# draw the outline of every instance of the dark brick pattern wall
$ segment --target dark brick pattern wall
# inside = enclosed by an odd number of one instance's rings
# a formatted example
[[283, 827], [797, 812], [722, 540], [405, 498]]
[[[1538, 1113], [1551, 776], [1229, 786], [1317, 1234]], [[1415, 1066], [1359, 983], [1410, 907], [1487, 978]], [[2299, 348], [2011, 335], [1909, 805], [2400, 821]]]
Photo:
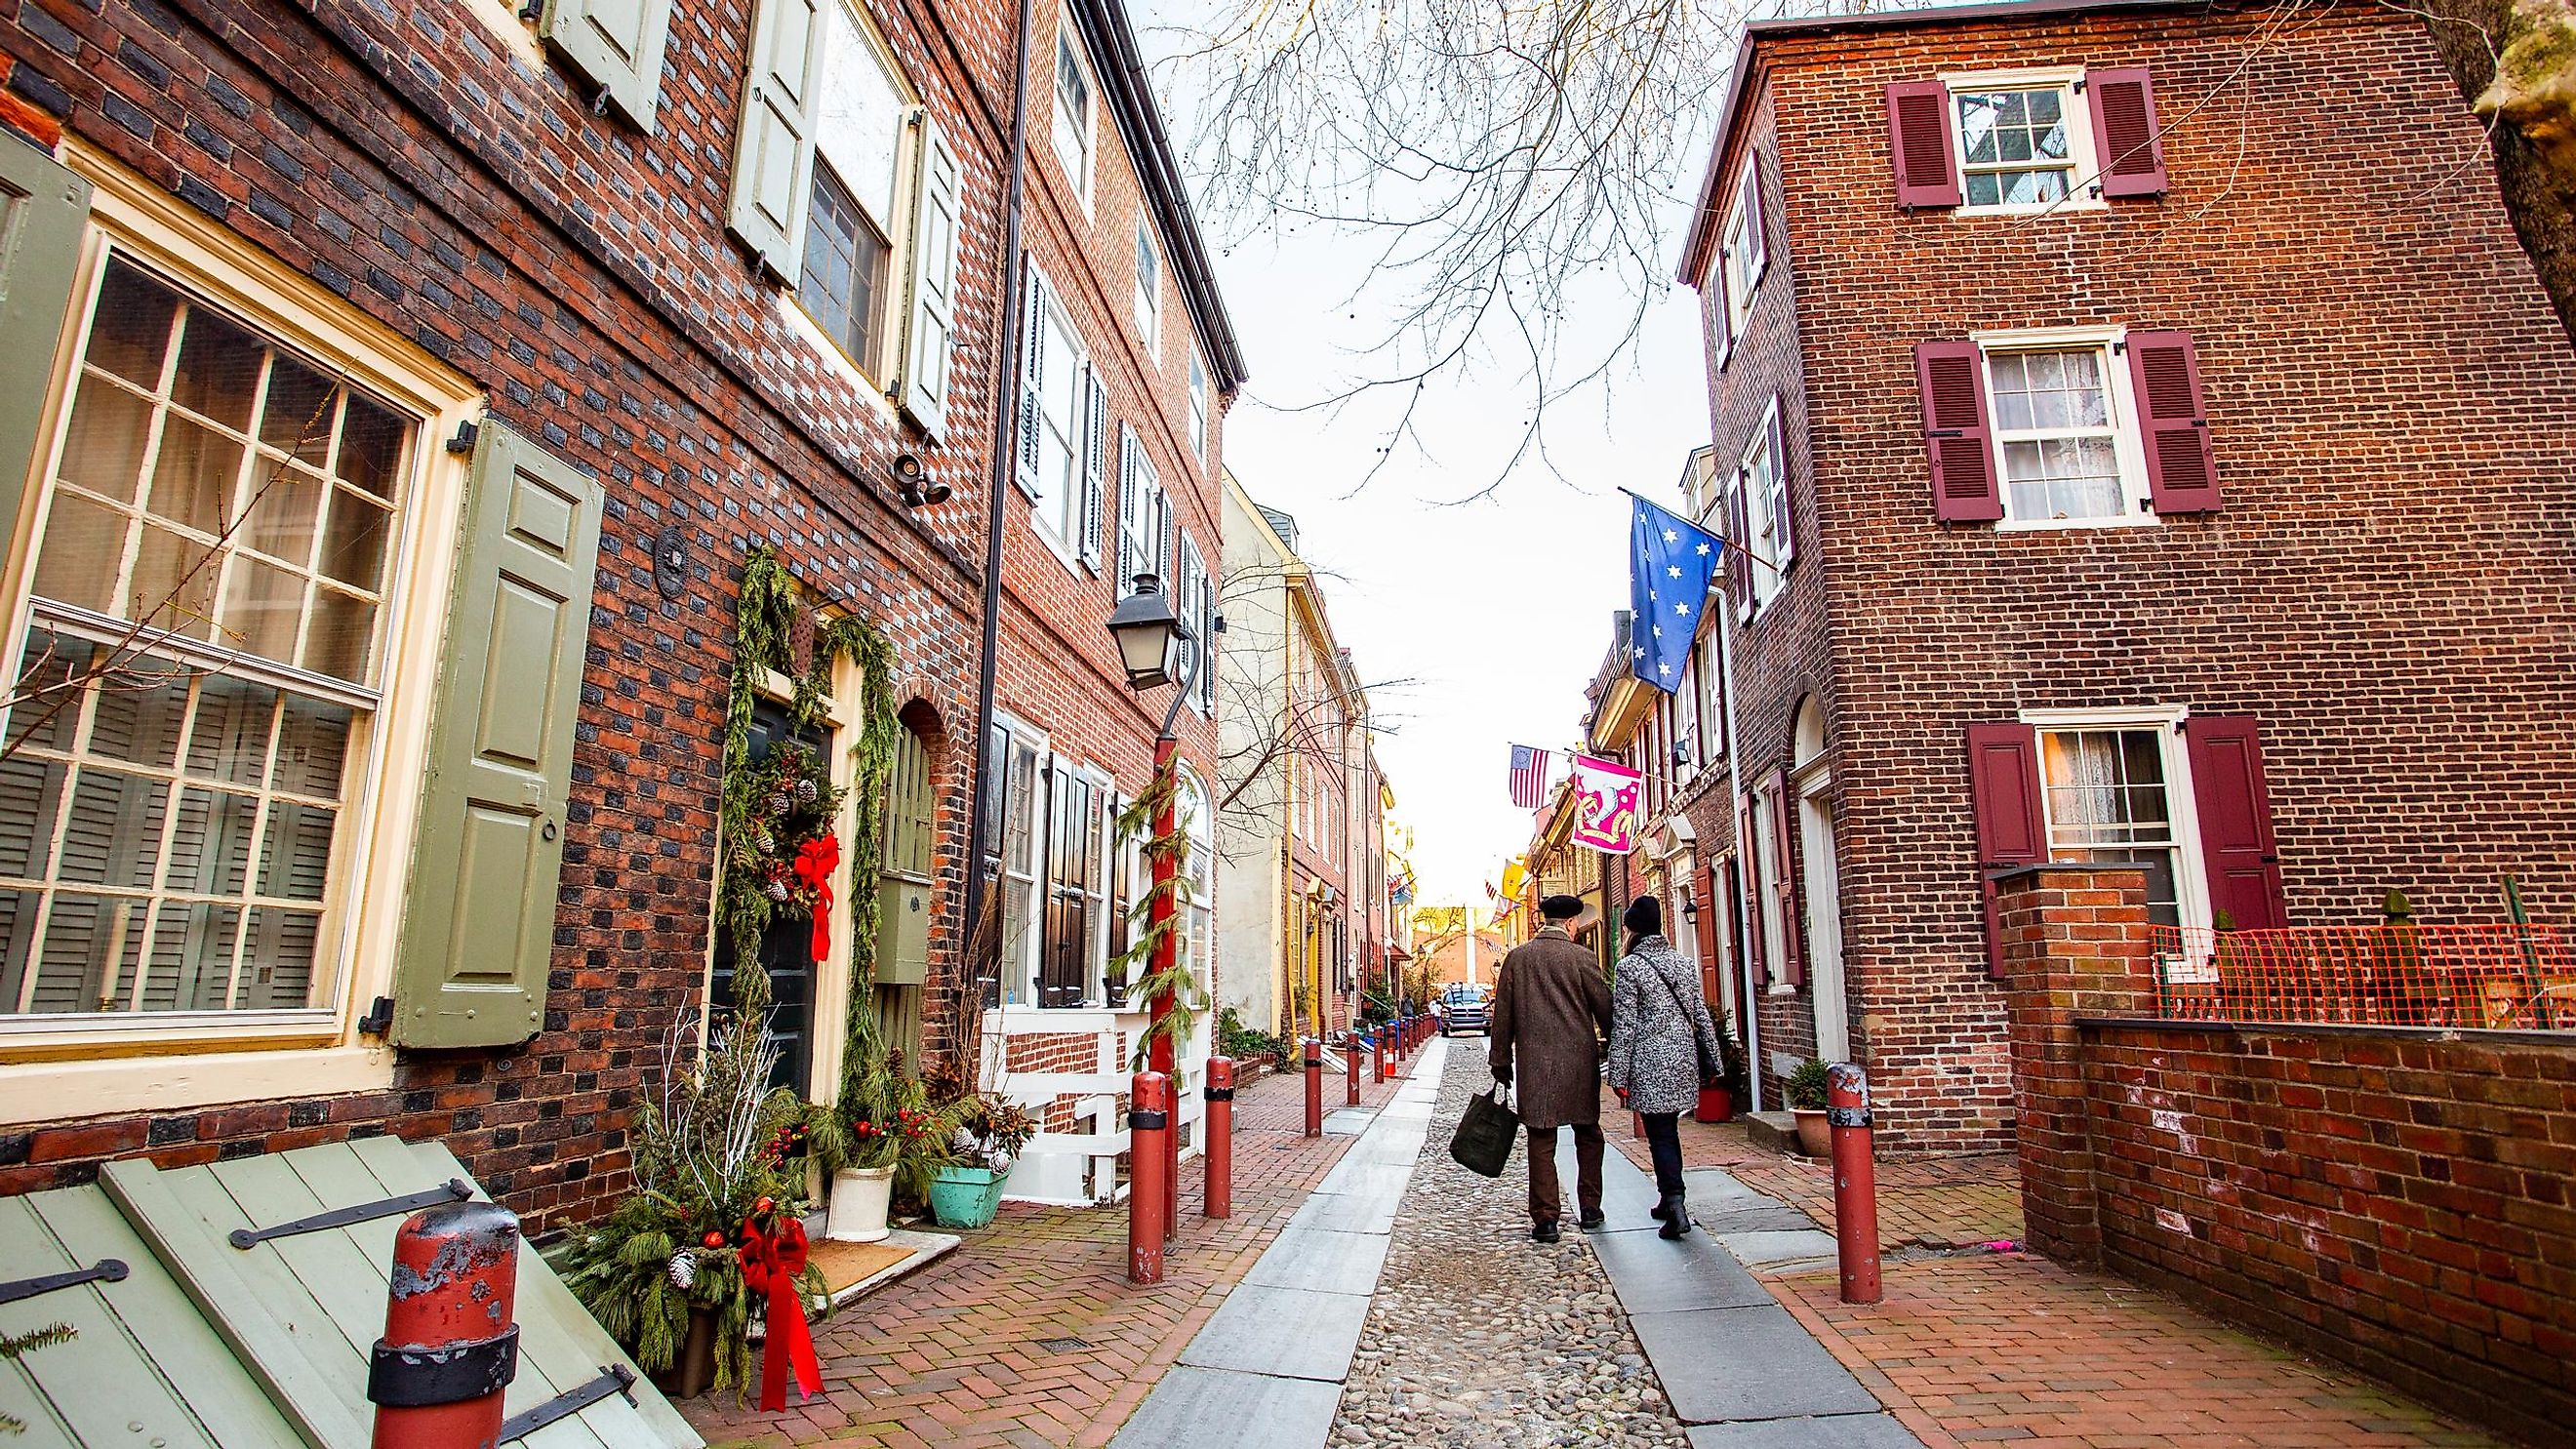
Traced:
[[[1799, 698], [1821, 698], [1836, 777], [1846, 961], [1859, 1048], [1882, 1094], [1882, 1140], [1895, 1151], [1993, 1150], [2011, 1135], [2003, 1001], [1985, 976], [1963, 728], [2024, 709], [2163, 703], [2259, 718], [2292, 923], [2363, 919], [2396, 886], [2431, 920], [2494, 918], [2496, 878], [2513, 873], [2542, 915], [2576, 909], [2576, 676], [2564, 664], [2576, 617], [2565, 515], [2576, 503], [2576, 368], [2500, 206], [2479, 131], [2413, 16], [2346, 6], [2284, 30], [2263, 31], [2263, 16], [2160, 11], [1774, 37], [1741, 140], [1775, 157], [1781, 227], [1750, 342], [1712, 385], [1719, 457], [1737, 456], [1773, 345], [1799, 348], [1789, 420], [1801, 553], [1784, 613], [1743, 633], [1737, 678], [1746, 767], [1758, 779], [1781, 762]], [[1933, 521], [1911, 347], [1985, 329], [2107, 324], [2188, 330], [2196, 339], [2226, 510], [2145, 528], [2010, 533]], [[1885, 84], [1949, 72], [2062, 64], [2151, 68], [2172, 185], [2166, 196], [2033, 220], [1897, 211], [1886, 152]], [[1794, 336], [1776, 345], [1761, 309], [1794, 302]], [[1703, 806], [1691, 814], [1706, 841], [1732, 814]]]
[[2018, 876], [2005, 901], [2026, 1211], [2034, 1247], [2171, 1289], [2236, 1320], [2355, 1365], [2375, 1379], [2544, 1444], [2562, 1443], [2576, 1419], [2576, 1040], [2543, 1034], [2151, 1022], [2154, 997], [2141, 879], [2132, 872], [2034, 871]]
[[[0, 121], [43, 143], [65, 128], [298, 269], [488, 388], [495, 416], [603, 478], [608, 490], [546, 1029], [523, 1049], [402, 1056], [389, 1092], [0, 1130], [0, 1193], [85, 1181], [103, 1158], [142, 1152], [176, 1165], [380, 1132], [442, 1139], [537, 1232], [594, 1214], [631, 1185], [630, 1129], [642, 1072], [672, 1014], [703, 990], [723, 709], [741, 557], [765, 540], [818, 595], [872, 618], [897, 646], [899, 690], [930, 736], [939, 802], [927, 1050], [949, 1051], [973, 724], [975, 656], [997, 328], [1011, 7], [884, 0], [867, 7], [964, 163], [958, 338], [947, 444], [933, 448], [784, 320], [784, 299], [722, 231], [751, 6], [675, 9], [654, 136], [597, 116], [560, 67], [532, 68], [496, 39], [496, 1], [23, 0], [0, 25], [7, 94]], [[1012, 547], [1004, 577], [1030, 603], [1009, 613], [1005, 702], [1142, 786], [1153, 733], [1106, 647], [1106, 588], [1068, 589], [1062, 564]], [[1097, 230], [1051, 231], [1043, 182], [1032, 202], [1032, 241], [1097, 338], [1132, 287], [1135, 184], [1105, 113]], [[1141, 382], [1132, 363], [1111, 378], [1116, 409], [1167, 454], [1179, 445], [1186, 361]], [[654, 591], [648, 540], [675, 523], [692, 541], [689, 587], [675, 600]], [[953, 499], [914, 513], [896, 502], [889, 467], [898, 451], [916, 451]], [[1170, 458], [1157, 463], [1212, 563], [1219, 555], [1208, 489]], [[1165, 342], [1189, 335], [1167, 260]], [[1033, 102], [1033, 153], [1045, 151], [1044, 109]]]

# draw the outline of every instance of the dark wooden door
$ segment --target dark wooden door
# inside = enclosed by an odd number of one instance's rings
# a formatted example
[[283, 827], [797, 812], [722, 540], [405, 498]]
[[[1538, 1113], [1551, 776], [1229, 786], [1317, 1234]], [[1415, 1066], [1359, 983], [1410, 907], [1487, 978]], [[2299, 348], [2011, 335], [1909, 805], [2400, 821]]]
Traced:
[[[758, 942], [757, 958], [768, 974], [772, 1000], [770, 1034], [780, 1051], [770, 1084], [789, 1087], [810, 1100], [812, 1051], [815, 1011], [810, 919], [775, 917]], [[755, 703], [748, 733], [749, 758], [756, 764], [776, 742], [790, 739], [828, 762], [829, 732], [792, 732], [786, 706], [763, 698]], [[732, 942], [720, 931], [716, 944], [711, 1000], [719, 1012], [733, 1008], [736, 961]], [[845, 927], [848, 917], [844, 903], [830, 902], [837, 924]]]

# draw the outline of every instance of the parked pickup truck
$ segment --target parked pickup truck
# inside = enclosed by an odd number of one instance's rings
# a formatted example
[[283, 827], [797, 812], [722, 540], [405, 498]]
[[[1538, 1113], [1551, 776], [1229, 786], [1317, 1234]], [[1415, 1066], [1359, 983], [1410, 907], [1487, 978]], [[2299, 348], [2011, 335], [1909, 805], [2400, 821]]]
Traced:
[[1435, 1002], [1443, 1037], [1471, 1031], [1480, 1034], [1489, 1034], [1488, 1006], [1483, 989], [1472, 985], [1459, 984], [1446, 987]]

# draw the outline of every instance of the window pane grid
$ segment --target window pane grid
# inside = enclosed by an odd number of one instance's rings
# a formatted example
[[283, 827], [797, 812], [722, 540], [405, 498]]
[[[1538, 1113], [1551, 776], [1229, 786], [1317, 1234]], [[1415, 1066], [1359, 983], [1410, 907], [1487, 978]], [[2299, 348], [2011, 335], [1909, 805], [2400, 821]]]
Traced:
[[2073, 171], [2066, 119], [2066, 94], [2060, 87], [2038, 89], [1965, 92], [1956, 96], [1966, 200], [1969, 205], [2040, 205], [2066, 198]]
[[2084, 520], [2122, 517], [2129, 505], [2118, 462], [2104, 352], [2099, 347], [2060, 351], [1991, 353], [1987, 358], [1990, 399], [2007, 488], [2007, 516], [2021, 520]]

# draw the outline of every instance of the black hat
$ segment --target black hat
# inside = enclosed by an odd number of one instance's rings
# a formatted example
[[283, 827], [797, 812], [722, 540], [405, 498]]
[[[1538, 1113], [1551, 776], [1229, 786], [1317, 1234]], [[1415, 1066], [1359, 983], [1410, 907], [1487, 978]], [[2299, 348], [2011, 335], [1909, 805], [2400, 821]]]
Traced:
[[1570, 920], [1582, 914], [1585, 908], [1584, 902], [1577, 896], [1560, 894], [1546, 897], [1540, 903], [1540, 914], [1548, 920]]
[[1630, 903], [1623, 912], [1622, 924], [1625, 929], [1640, 936], [1660, 935], [1664, 926], [1659, 898], [1650, 895], [1640, 897]]

